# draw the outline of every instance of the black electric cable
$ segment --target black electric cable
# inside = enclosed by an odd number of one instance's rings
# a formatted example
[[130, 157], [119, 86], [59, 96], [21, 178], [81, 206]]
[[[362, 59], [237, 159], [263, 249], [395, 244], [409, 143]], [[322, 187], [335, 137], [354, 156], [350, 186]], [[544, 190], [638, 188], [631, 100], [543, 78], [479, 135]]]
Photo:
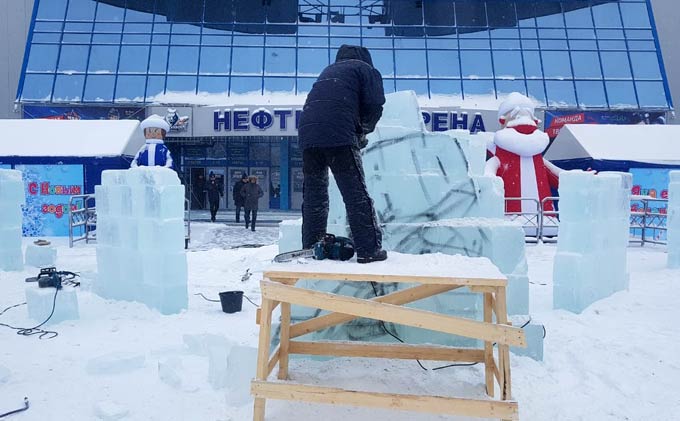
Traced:
[[[197, 293], [193, 295], [201, 296], [204, 300], [211, 302], [222, 302], [219, 300], [215, 300], [207, 298], [206, 296], [201, 293]], [[253, 305], [257, 308], [260, 308], [260, 306], [251, 300], [249, 297], [244, 294], [243, 293], [243, 297]]]
[[1, 312], [0, 311], [0, 316], [1, 316], [6, 312], [11, 309], [14, 308], [28, 304], [25, 302], [17, 304], [8, 307], [6, 308]]
[[28, 410], [30, 406], [29, 401], [27, 397], [25, 397], [24, 400], [24, 407], [22, 408], [1, 414], [0, 413], [0, 418], [2, 418]]
[[[21, 328], [12, 326], [4, 323], [0, 323], [0, 327], [1, 326], [14, 330], [16, 330], [18, 335], [25, 336], [31, 336], [38, 335], [39, 339], [52, 339], [58, 336], [58, 334], [56, 331], [52, 331], [41, 329], [40, 328], [48, 322], [52, 317], [55, 311], [56, 307], [56, 301], [59, 290], [59, 288], [55, 288], [55, 292], [53, 298], [52, 309], [49, 315], [46, 320], [39, 324], [33, 327], [29, 328]], [[15, 305], [14, 307], [19, 305]]]

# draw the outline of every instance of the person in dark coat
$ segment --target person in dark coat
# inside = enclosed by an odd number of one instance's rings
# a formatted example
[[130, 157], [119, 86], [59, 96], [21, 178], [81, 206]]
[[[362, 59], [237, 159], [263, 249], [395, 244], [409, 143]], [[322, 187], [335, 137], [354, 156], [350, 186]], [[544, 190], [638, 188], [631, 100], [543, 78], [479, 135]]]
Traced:
[[207, 192], [209, 204], [210, 205], [211, 221], [214, 222], [216, 221], [216, 215], [219, 208], [220, 197], [224, 196], [223, 195], [222, 189], [214, 174], [212, 174], [209, 179], [207, 187]]
[[360, 151], [366, 144], [366, 135], [372, 132], [381, 116], [385, 100], [381, 74], [374, 68], [369, 51], [365, 47], [342, 45], [338, 51], [335, 62], [324, 69], [308, 94], [300, 119], [298, 134], [300, 146], [303, 151], [303, 213], [302, 240], [304, 248], [310, 248], [326, 234], [329, 207], [328, 190], [328, 168], [332, 172], [342, 195], [359, 263], [368, 263], [387, 259], [387, 254], [382, 248], [382, 234], [378, 224], [374, 207], [366, 186]]
[[245, 211], [244, 215], [245, 219], [245, 224], [246, 230], [250, 226], [252, 231], [255, 231], [259, 198], [263, 197], [263, 191], [257, 183], [257, 177], [252, 175], [249, 178], [249, 182], [245, 184], [241, 190], [241, 195], [244, 200], [244, 205]]
[[240, 222], [240, 214], [241, 210], [244, 206], [244, 199], [242, 195], [241, 196], [241, 191], [244, 185], [248, 183], [248, 176], [244, 173], [241, 179], [234, 184], [233, 188], [232, 195], [236, 209], [235, 217], [236, 223]]

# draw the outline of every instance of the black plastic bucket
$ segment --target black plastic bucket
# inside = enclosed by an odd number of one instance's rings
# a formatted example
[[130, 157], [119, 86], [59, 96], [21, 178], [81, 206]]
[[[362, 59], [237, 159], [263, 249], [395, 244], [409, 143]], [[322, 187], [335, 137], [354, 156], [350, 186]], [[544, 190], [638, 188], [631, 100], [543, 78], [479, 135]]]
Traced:
[[223, 312], [228, 313], [234, 313], [242, 311], [243, 291], [227, 291], [219, 293], [220, 300]]

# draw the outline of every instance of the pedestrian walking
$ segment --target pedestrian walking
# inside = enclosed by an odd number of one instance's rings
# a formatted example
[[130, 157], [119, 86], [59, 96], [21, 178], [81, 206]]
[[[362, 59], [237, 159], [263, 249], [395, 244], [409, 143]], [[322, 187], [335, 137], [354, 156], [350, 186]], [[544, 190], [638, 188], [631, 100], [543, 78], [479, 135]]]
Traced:
[[237, 223], [240, 222], [240, 214], [241, 210], [244, 206], [244, 198], [241, 194], [241, 191], [244, 185], [248, 184], [248, 175], [244, 173], [239, 181], [234, 184], [232, 194], [236, 210], [235, 213], [235, 219]]
[[222, 189], [214, 174], [211, 174], [209, 180], [207, 187], [207, 191], [208, 199], [210, 207], [211, 219], [212, 222], [216, 222], [216, 215], [219, 208], [220, 199], [223, 195]]
[[255, 226], [256, 224], [259, 200], [263, 195], [263, 191], [257, 183], [257, 176], [252, 175], [248, 178], [249, 182], [245, 184], [241, 190], [241, 195], [244, 200], [244, 205], [245, 211], [244, 215], [245, 219], [245, 226], [247, 230], [250, 227], [252, 231], [256, 230]]

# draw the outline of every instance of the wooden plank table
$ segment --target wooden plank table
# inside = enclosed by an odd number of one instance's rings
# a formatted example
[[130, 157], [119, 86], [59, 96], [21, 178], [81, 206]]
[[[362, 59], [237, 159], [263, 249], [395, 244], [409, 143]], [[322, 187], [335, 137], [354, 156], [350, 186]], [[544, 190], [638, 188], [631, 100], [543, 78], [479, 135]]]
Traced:
[[[395, 409], [451, 415], [518, 420], [518, 403], [511, 399], [511, 382], [509, 346], [526, 346], [523, 330], [511, 326], [507, 319], [506, 298], [507, 280], [488, 259], [436, 254], [415, 256], [392, 253], [387, 261], [361, 265], [355, 263], [307, 260], [307, 264], [292, 263], [272, 265], [265, 270], [261, 284], [262, 304], [257, 317], [260, 329], [256, 377], [251, 383], [251, 393], [255, 396], [253, 421], [264, 421], [266, 399], [277, 399]], [[459, 362], [474, 362], [484, 364], [486, 393], [490, 398], [494, 397], [495, 380], [500, 387], [500, 400], [368, 392], [266, 380], [278, 364], [278, 379], [288, 379], [289, 354], [400, 359], [416, 359]], [[483, 349], [461, 348], [442, 346], [336, 341], [295, 341], [302, 335], [350, 321], [359, 317], [374, 319], [477, 339], [484, 341]], [[462, 287], [484, 295], [483, 321], [473, 320], [405, 307], [403, 305]], [[362, 299], [295, 287], [299, 279], [356, 282], [362, 281], [417, 284], [408, 288], [371, 299]], [[291, 304], [320, 309], [332, 312], [299, 323], [291, 324]], [[270, 356], [272, 311], [281, 305], [281, 325], [280, 344]]]

